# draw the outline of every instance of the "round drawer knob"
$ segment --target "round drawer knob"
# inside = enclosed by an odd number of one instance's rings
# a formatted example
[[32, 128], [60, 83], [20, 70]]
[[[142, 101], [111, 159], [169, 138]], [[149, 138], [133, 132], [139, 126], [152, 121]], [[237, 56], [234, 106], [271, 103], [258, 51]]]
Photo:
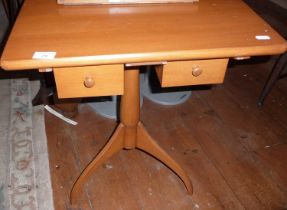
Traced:
[[93, 77], [91, 76], [93, 75], [90, 75], [86, 76], [86, 77], [84, 81], [84, 86], [87, 88], [91, 88], [95, 85], [95, 81]]
[[201, 68], [199, 67], [201, 66], [195, 65], [197, 66], [193, 66], [192, 69], [192, 75], [196, 77], [200, 76], [202, 73], [203, 72]]

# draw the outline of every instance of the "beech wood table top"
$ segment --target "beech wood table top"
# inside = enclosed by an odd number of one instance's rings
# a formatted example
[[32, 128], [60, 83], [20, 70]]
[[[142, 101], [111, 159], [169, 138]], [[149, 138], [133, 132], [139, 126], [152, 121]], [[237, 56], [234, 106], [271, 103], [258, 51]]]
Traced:
[[[24, 4], [7, 43], [1, 59], [1, 66], [7, 70], [38, 69], [36, 68], [90, 66], [110, 64], [122, 64], [117, 65], [124, 79], [117, 82], [123, 87], [120, 111], [120, 122], [114, 133], [105, 146], [86, 167], [75, 182], [71, 190], [70, 197], [71, 204], [77, 204], [84, 186], [87, 181], [96, 169], [109, 158], [123, 149], [140, 149], [155, 157], [167, 166], [181, 179], [190, 195], [194, 191], [189, 176], [173, 158], [161, 148], [149, 134], [140, 120], [139, 66], [131, 66], [128, 70], [124, 70], [123, 64], [128, 64], [147, 62], [177, 61], [203, 59], [214, 59], [212, 65], [205, 61], [203, 66], [208, 69], [213, 67], [220, 66], [207, 75], [219, 74], [219, 70], [225, 70], [224, 66], [230, 57], [237, 57], [278, 54], [286, 52], [286, 41], [282, 38], [267, 24], [240, 0], [201, 0], [197, 3], [166, 4], [148, 5], [130, 5], [68, 6], [58, 5], [55, 0], [25, 0]], [[70, 69], [57, 86], [57, 90], [69, 89], [78, 85], [87, 87], [76, 96], [81, 96], [94, 86], [95, 81], [92, 74], [89, 76], [90, 84], [86, 83], [86, 73], [90, 73], [94, 69], [100, 69], [101, 74], [108, 71], [101, 66], [81, 68], [80, 74], [76, 74], [76, 68], [64, 68], [65, 70]], [[56, 52], [55, 58], [49, 59], [32, 59], [35, 52]], [[60, 68], [54, 68], [55, 78], [59, 72], [64, 70]], [[170, 62], [178, 66], [183, 62]], [[74, 78], [79, 77], [79, 82], [74, 82]], [[69, 80], [66, 75], [73, 75]], [[112, 66], [105, 66], [108, 70]], [[97, 82], [95, 89], [99, 86]], [[89, 72], [84, 71], [89, 68]]]
[[[197, 3], [137, 5], [104, 5], [70, 6], [58, 5], [55, 0], [25, 0], [24, 4], [7, 43], [1, 59], [1, 67], [7, 70], [33, 69], [40, 68], [110, 64], [144, 62], [199, 59], [279, 54], [286, 51], [286, 41], [279, 36], [272, 28], [259, 17], [241, 0], [201, 0]], [[34, 60], [31, 56], [37, 51], [44, 52], [49, 51], [56, 52], [56, 58], [49, 60]], [[271, 40], [256, 40], [257, 35], [268, 35]]]

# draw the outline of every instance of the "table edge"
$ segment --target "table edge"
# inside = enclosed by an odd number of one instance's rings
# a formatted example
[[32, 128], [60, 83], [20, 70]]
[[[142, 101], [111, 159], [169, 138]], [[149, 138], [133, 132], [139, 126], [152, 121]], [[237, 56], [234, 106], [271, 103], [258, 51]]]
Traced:
[[226, 48], [214, 49], [174, 51], [170, 52], [157, 52], [139, 53], [104, 55], [89, 56], [73, 57], [64, 57], [47, 60], [33, 60], [32, 58], [28, 60], [19, 59], [15, 60], [6, 60], [4, 55], [2, 57], [0, 63], [1, 68], [5, 70], [17, 70], [38, 69], [43, 68], [66, 67], [88, 66], [97, 65], [120, 64], [132, 63], [147, 62], [173, 61], [186, 60], [214, 59], [217, 58], [229, 58], [251, 56], [255, 56], [274, 55], [281, 54], [287, 51], [287, 41], [286, 43], [264, 46], [246, 47]]

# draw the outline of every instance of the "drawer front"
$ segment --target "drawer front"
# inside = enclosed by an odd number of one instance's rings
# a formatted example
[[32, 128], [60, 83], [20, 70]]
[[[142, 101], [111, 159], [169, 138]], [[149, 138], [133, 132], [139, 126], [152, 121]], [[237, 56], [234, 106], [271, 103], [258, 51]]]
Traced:
[[165, 65], [159, 66], [156, 67], [156, 72], [159, 78], [162, 87], [186, 86], [189, 85], [212, 84], [218, 84], [223, 82], [228, 63], [228, 59], [213, 59], [211, 60], [206, 60], [184, 61], [169, 62]]
[[124, 69], [123, 65], [105, 65], [101, 66], [75, 67], [55, 68], [54, 73], [57, 89], [58, 97], [61, 98], [88, 97], [97, 96], [122, 95], [123, 94], [124, 76]]

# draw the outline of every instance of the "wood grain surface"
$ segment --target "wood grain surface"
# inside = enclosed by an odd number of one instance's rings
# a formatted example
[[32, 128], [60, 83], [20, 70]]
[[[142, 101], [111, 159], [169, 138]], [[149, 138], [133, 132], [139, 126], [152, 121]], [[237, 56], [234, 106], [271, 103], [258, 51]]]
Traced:
[[[7, 43], [1, 59], [1, 67], [7, 70], [73, 66], [143, 62], [219, 58], [273, 54], [278, 54], [286, 51], [286, 41], [279, 36], [272, 28], [252, 11], [242, 0], [206, 0], [195, 3], [149, 5], [111, 6], [107, 5], [91, 6], [70, 6], [58, 5], [56, 1], [36, 0], [26, 0], [24, 4]], [[44, 52], [52, 51], [57, 53], [55, 59], [47, 60], [36, 60], [31, 58], [36, 51]], [[263, 35], [269, 36], [270, 40], [259, 41], [254, 36]]]
[[[54, 71], [55, 80], [57, 88], [57, 93], [59, 98], [89, 97], [99, 96], [122, 95], [124, 91], [124, 69], [123, 65], [102, 65], [100, 66], [77, 67], [71, 68], [55, 68]], [[88, 87], [86, 83], [87, 78], [90, 78], [93, 82], [92, 86]]]
[[154, 4], [163, 3], [185, 3], [196, 2], [199, 0], [57, 0], [58, 4], [71, 5], [84, 5], [103, 4], [135, 4], [146, 3], [144, 4], [150, 3]]
[[[92, 210], [137, 209], [171, 210], [218, 209], [287, 209], [287, 161], [286, 157], [287, 123], [287, 97], [286, 92], [287, 80], [280, 80], [273, 89], [262, 108], [258, 108], [256, 102], [274, 60], [255, 65], [246, 63], [228, 68], [224, 84], [216, 86], [211, 89], [194, 90], [191, 98], [186, 103], [176, 106], [160, 106], [145, 99], [142, 108], [141, 118], [150, 133], [167, 152], [184, 167], [194, 184], [194, 193], [192, 197], [188, 196], [179, 178], [157, 160], [143, 153], [136, 151], [122, 151], [106, 162], [93, 174], [80, 198], [79, 209]], [[46, 127], [48, 139], [51, 169], [56, 210], [72, 209], [69, 203], [69, 191], [77, 175], [103, 146], [113, 131], [117, 123], [112, 120], [106, 119], [97, 114], [88, 106], [82, 105], [77, 116], [78, 126], [71, 126], [47, 113], [46, 118]]]
[[[216, 84], [223, 83], [228, 62], [228, 59], [213, 59], [209, 60], [200, 60], [188, 61], [168, 62], [167, 64], [156, 67], [156, 72], [161, 83], [161, 87], [170, 87], [191, 85], [210, 84]], [[194, 74], [194, 70], [199, 70], [199, 74]]]

